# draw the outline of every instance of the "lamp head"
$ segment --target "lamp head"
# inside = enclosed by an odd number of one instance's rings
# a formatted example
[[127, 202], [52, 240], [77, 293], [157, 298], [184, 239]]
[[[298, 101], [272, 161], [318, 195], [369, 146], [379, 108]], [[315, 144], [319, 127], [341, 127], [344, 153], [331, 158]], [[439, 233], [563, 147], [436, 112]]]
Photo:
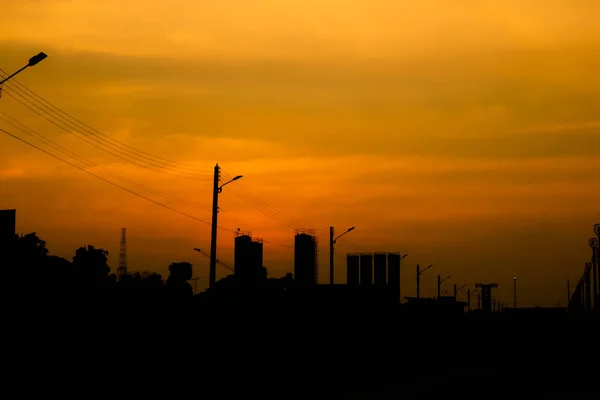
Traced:
[[232, 180], [233, 181], [240, 179], [244, 176], [242, 175], [237, 175], [239, 176], [235, 176]]
[[349, 232], [355, 229], [355, 227], [352, 227], [348, 229], [347, 232]]
[[28, 66], [31, 67], [35, 65], [44, 59], [48, 57], [47, 56], [45, 53], [41, 52], [40, 53], [34, 56], [29, 59]]

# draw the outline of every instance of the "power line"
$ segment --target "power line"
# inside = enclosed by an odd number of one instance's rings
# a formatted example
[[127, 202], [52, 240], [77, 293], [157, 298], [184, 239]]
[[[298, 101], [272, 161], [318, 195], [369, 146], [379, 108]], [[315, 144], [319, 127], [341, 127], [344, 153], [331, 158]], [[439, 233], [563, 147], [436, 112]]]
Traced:
[[[70, 134], [92, 146], [97, 148], [113, 156], [133, 164], [159, 173], [195, 180], [210, 180], [210, 176], [205, 174], [201, 179], [199, 175], [194, 175], [188, 172], [180, 172], [168, 165], [162, 165], [159, 163], [147, 161], [142, 158], [124, 151], [109, 144], [90, 133], [83, 131], [79, 128], [63, 118], [57, 117], [49, 113], [37, 104], [10, 89], [5, 93], [22, 105], [64, 131]], [[22, 100], [32, 105], [25, 104]], [[180, 173], [169, 172], [172, 170]], [[49, 115], [52, 119], [49, 118], [45, 115]], [[107, 149], [100, 146], [108, 147]], [[145, 165], [141, 163], [150, 164]]]
[[[8, 83], [8, 85], [14, 85], [7, 94], [16, 101], [30, 110], [66, 132], [95, 147], [116, 157], [141, 167], [165, 174], [194, 179], [194, 177], [175, 174], [170, 173], [162, 170], [158, 170], [136, 162], [105, 149], [77, 135], [70, 130], [50, 119], [43, 114], [49, 115], [55, 120], [73, 129], [80, 134], [96, 142], [112, 149], [119, 153], [162, 168], [197, 170], [198, 167], [186, 168], [184, 163], [175, 162], [170, 160], [155, 156], [118, 141], [89, 126], [73, 117], [23, 85], [15, 80]], [[21, 123], [8, 115], [3, 114], [26, 129], [16, 125], [5, 119], [3, 120], [13, 126], [31, 136], [30, 132], [39, 137], [46, 144], [63, 153], [75, 158], [91, 167], [97, 168], [103, 171], [108, 175], [137, 187], [148, 192], [156, 194], [193, 207], [198, 207], [199, 203], [188, 201], [156, 190], [122, 177], [103, 168], [80, 157]], [[162, 206], [173, 210], [179, 213], [188, 214], [134, 192], [130, 190], [69, 162], [15, 136], [19, 140], [36, 148], [58, 159], [116, 186]], [[118, 149], [114, 149], [110, 143], [107, 145], [104, 139], [99, 140], [98, 135], [103, 136], [118, 144], [117, 147], [127, 147], [136, 152], [148, 155], [151, 158], [142, 156], [142, 158], [125, 153]], [[241, 198], [246, 198], [246, 201], [265, 212], [264, 202], [250, 198], [241, 194]], [[266, 211], [267, 214], [281, 222], [283, 219], [272, 211]], [[157, 164], [144, 160], [144, 158], [151, 159], [152, 157], [164, 161]], [[291, 248], [291, 246], [283, 245], [266, 240], [262, 240], [266, 243], [270, 243], [282, 247]], [[27, 92], [40, 99], [45, 103], [49, 104], [50, 108], [33, 97]], [[33, 101], [14, 91], [14, 88], [23, 93]], [[87, 128], [83, 133], [77, 123], [82, 125]], [[180, 165], [180, 167], [174, 167], [165, 163]], [[230, 232], [236, 232], [227, 228], [219, 227]], [[35, 109], [24, 103], [21, 99], [32, 105]], [[297, 226], [288, 223], [287, 226], [294, 228]], [[73, 122], [59, 114], [68, 116]], [[227, 216], [236, 219], [236, 218], [228, 214]], [[211, 180], [208, 176], [205, 180]], [[188, 171], [183, 173], [190, 174]], [[5, 73], [1, 68], [0, 71]], [[190, 216], [195, 219], [199, 218]], [[42, 110], [41, 114], [38, 110]], [[60, 114], [54, 111], [57, 110]]]
[[[153, 155], [142, 150], [135, 148], [117, 140], [89, 126], [53, 104], [22, 84], [18, 80], [14, 79], [9, 83], [21, 88], [20, 91], [26, 91], [50, 106], [53, 109], [84, 127], [89, 129], [99, 135], [115, 143], [130, 149], [132, 151], [148, 156], [145, 158], [160, 160], [166, 163], [175, 165], [182, 169], [187, 169], [191, 171], [206, 171], [206, 169], [184, 163], [173, 161]], [[5, 71], [0, 68], [1, 73], [7, 74]]]
[[203, 207], [198, 203], [179, 198], [175, 196], [156, 190], [144, 185], [123, 177], [99, 165], [89, 161], [48, 138], [7, 114], [0, 111], [0, 119], [18, 129], [31, 137], [35, 137], [47, 145], [62, 153], [74, 158], [92, 168], [96, 168], [103, 171], [106, 174], [116, 179], [130, 184], [138, 188], [157, 195], [172, 199], [177, 202], [198, 208], [210, 208], [206, 205]]
[[[240, 184], [231, 185], [231, 189], [235, 194], [254, 208], [285, 226], [294, 229], [302, 227], [298, 222], [286, 217], [283, 213], [270, 206], [259, 198], [251, 193]], [[231, 179], [229, 175], [225, 173], [222, 174], [229, 179]], [[241, 191], [238, 187], [242, 187]]]
[[[105, 178], [68, 161], [25, 140], [1, 128], [0, 131], [17, 140], [44, 153], [69, 165], [95, 177], [107, 183], [148, 201], [189, 218], [208, 225], [212, 223], [164, 204], [157, 201], [111, 181]], [[219, 228], [235, 234], [235, 231], [224, 227], [219, 227]]]
[[[208, 225], [212, 223], [202, 219], [148, 197], [128, 188], [103, 177], [77, 165], [54, 154], [11, 133], [1, 128], [0, 131], [17, 140], [71, 166], [80, 170], [105, 182], [150, 202], [189, 218]], [[62, 150], [63, 153], [71, 153], [74, 158], [82, 159], [78, 156], [76, 154], [46, 138], [42, 135], [38, 133], [41, 138], [49, 143]], [[292, 246], [284, 245], [264, 239], [262, 242], [285, 248], [293, 248]], [[217, 226], [217, 228], [231, 233], [236, 233], [236, 231], [222, 226]], [[138, 184], [125, 178], [119, 177], [121, 179], [143, 187], [145, 185]], [[85, 160], [82, 160], [86, 163], [91, 166], [101, 167]], [[146, 187], [146, 190], [158, 192], [153, 189]], [[105, 170], [107, 172], [117, 177], [118, 175]], [[3, 120], [10, 123], [6, 118], [0, 118]], [[23, 123], [22, 125], [26, 127]]]

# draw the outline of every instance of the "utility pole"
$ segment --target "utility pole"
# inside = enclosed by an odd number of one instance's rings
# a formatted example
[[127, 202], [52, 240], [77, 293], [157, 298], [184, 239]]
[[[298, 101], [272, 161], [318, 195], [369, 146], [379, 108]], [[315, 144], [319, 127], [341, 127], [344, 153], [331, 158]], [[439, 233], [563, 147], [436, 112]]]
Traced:
[[456, 300], [457, 296], [457, 286], [455, 283], [453, 286], [454, 299]]
[[329, 234], [329, 243], [330, 247], [329, 251], [330, 261], [330, 285], [334, 285], [334, 227], [330, 225]]
[[212, 213], [211, 238], [210, 266], [209, 275], [209, 289], [213, 289], [216, 281], [216, 264], [217, 256], [216, 258], [217, 240], [217, 226], [218, 204], [219, 185], [220, 175], [220, 168], [217, 163], [214, 168], [213, 196]]
[[339, 238], [354, 230], [355, 228], [354, 226], [349, 228], [343, 233], [340, 235], [336, 237], [334, 237], [334, 227], [330, 225], [330, 234], [329, 241], [330, 253], [329, 251], [330, 257], [330, 285], [334, 285], [334, 246]]

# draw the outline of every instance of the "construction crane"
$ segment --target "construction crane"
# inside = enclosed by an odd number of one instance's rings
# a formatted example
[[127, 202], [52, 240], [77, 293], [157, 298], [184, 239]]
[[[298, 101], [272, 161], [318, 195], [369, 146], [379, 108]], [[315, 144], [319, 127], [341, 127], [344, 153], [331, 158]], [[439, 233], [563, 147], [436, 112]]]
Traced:
[[[232, 272], [234, 272], [234, 269], [222, 262], [217, 259], [216, 262], [223, 267], [231, 271]], [[200, 253], [209, 258], [210, 258], [210, 254], [198, 248], [194, 248], [194, 250]]]

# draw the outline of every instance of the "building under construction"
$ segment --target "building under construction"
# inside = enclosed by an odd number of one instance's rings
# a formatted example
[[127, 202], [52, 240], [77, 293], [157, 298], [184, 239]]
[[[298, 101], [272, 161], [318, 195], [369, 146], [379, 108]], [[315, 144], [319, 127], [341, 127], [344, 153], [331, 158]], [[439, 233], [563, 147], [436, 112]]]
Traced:
[[249, 285], [258, 281], [263, 276], [263, 244], [262, 239], [252, 238], [251, 232], [242, 232], [238, 231], [235, 236], [234, 249], [234, 274], [242, 285]]
[[294, 279], [297, 285], [302, 286], [313, 286], [317, 284], [319, 276], [318, 259], [318, 239], [314, 230], [310, 229], [295, 229], [294, 256]]

